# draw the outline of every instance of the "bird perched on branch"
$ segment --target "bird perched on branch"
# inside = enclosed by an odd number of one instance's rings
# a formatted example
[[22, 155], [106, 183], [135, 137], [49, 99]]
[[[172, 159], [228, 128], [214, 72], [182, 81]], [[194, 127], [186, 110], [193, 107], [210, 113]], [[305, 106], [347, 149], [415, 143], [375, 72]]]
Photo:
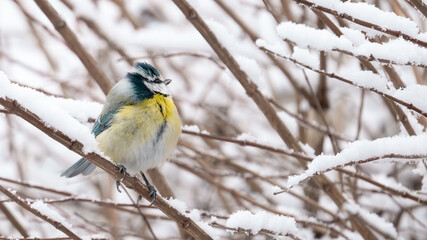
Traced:
[[[140, 172], [142, 177], [150, 191], [153, 204], [156, 199], [157, 194], [155, 189], [148, 181], [143, 172], [159, 165], [169, 158], [176, 146], [181, 129], [181, 122], [176, 108], [173, 102], [167, 87], [171, 80], [163, 78], [155, 68], [149, 64], [139, 61], [132, 70], [109, 91], [106, 102], [102, 111], [94, 125], [92, 131], [98, 141], [100, 150], [104, 152], [113, 161], [117, 163], [123, 176], [128, 172], [132, 174]], [[79, 174], [88, 175], [95, 169], [95, 165], [86, 159], [82, 158], [64, 171], [60, 176], [73, 177]], [[117, 189], [120, 193], [119, 187], [121, 180], [117, 182]], [[139, 195], [138, 202], [141, 198]]]

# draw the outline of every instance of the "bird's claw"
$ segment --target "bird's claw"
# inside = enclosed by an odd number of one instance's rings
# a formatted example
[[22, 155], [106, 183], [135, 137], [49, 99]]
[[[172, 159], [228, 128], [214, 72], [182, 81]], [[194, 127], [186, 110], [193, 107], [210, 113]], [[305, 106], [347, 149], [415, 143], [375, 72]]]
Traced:
[[140, 172], [143, 179], [145, 183], [149, 190], [149, 195], [152, 199], [152, 201], [151, 201], [149, 206], [152, 206], [156, 200], [157, 196], [157, 192], [153, 185], [151, 185], [148, 181], [148, 180], [144, 174], [143, 172]]
[[116, 180], [116, 187], [118, 192], [121, 193], [121, 190], [119, 189], [120, 185], [120, 181]]
[[[150, 202], [149, 206], [152, 206], [156, 200], [157, 196], [157, 192], [153, 186], [152, 185], [148, 185], [150, 186], [146, 186], [149, 188], [150, 192], [149, 191], [149, 196], [152, 197], [152, 201]], [[140, 205], [140, 201], [142, 200], [142, 196], [140, 195], [139, 195], [136, 202], [136, 205], [139, 209]]]
[[146, 186], [150, 189], [148, 190], [150, 190], [149, 195], [152, 199], [152, 201], [151, 201], [149, 206], [152, 206], [156, 200], [157, 196], [157, 192], [155, 188], [153, 187], [155, 186], [149, 185]]
[[120, 188], [119, 190], [120, 184], [124, 179], [126, 175], [126, 167], [120, 164], [119, 166], [118, 164], [119, 169], [119, 173], [122, 173], [122, 177], [121, 179], [116, 181], [116, 187], [118, 192], [121, 193], [121, 192]]
[[122, 173], [122, 178], [119, 180], [120, 182], [123, 181], [126, 175], [127, 169], [126, 171], [126, 167], [120, 164], [119, 166], [118, 164], [119, 169], [119, 173]]

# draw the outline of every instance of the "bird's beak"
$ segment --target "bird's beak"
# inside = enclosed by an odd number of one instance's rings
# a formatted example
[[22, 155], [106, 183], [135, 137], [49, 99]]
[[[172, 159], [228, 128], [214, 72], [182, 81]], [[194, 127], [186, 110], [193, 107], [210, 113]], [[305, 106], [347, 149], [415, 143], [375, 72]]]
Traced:
[[164, 82], [167, 86], [172, 80], [170, 79], [165, 79]]

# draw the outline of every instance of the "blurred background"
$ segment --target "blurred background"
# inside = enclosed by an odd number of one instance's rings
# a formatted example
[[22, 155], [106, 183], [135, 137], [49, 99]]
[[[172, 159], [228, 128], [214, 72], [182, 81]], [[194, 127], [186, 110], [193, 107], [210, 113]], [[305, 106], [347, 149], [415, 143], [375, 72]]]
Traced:
[[[348, 217], [343, 215], [327, 195], [307, 181], [282, 194], [273, 195], [288, 176], [304, 171], [296, 159], [261, 147], [240, 146], [250, 142], [276, 149], [288, 149], [243, 88], [202, 37], [171, 0], [84, 0], [78, 1], [54, 0], [50, 2], [113, 84], [121, 79], [136, 61], [145, 61], [155, 66], [164, 77], [173, 80], [169, 87], [180, 114], [185, 132], [181, 135], [179, 145], [172, 158], [159, 169], [176, 198], [185, 203], [189, 210], [197, 208], [200, 219], [211, 225], [216, 239], [271, 239], [275, 234], [260, 232], [256, 234], [240, 231], [233, 235], [224, 228], [226, 219], [237, 210], [263, 211], [295, 217], [303, 239], [360, 239], [348, 223]], [[313, 92], [307, 84], [302, 68], [291, 62], [267, 54], [254, 43], [258, 39], [283, 44], [288, 54], [293, 54], [294, 46], [283, 41], [275, 30], [280, 22], [291, 21], [319, 29], [328, 29], [317, 13], [295, 1], [277, 0], [207, 0], [201, 1], [191, 0], [192, 5], [264, 95], [275, 106], [280, 118], [301, 143], [309, 156], [338, 152], [351, 142], [362, 139], [371, 140], [408, 133], [382, 97], [373, 93], [306, 70]], [[69, 179], [61, 178], [60, 173], [80, 157], [15, 115], [0, 107], [0, 184], [13, 189], [23, 198], [42, 199], [72, 224], [75, 231], [85, 236], [115, 239], [154, 239], [126, 193], [117, 193], [113, 179], [103, 173]], [[0, 5], [0, 69], [14, 82], [56, 97], [60, 105], [90, 129], [101, 110], [105, 95], [76, 55], [33, 1], [19, 0], [1, 0]], [[423, 239], [427, 234], [425, 205], [399, 196], [354, 177], [331, 171], [327, 175], [349, 199], [392, 224], [402, 239]], [[421, 189], [422, 176], [413, 172], [419, 165], [415, 162], [370, 163], [349, 168], [371, 179], [403, 186], [414, 192]], [[22, 224], [30, 237], [51, 238], [62, 236], [56, 229], [1, 196], [2, 203]], [[337, 52], [326, 52], [309, 49], [308, 53], [318, 60], [320, 68], [329, 72], [348, 72], [366, 69], [357, 58]], [[408, 65], [386, 65], [372, 61], [379, 74], [389, 80], [394, 72], [405, 85], [425, 84], [427, 76], [426, 68]], [[142, 207], [158, 239], [184, 239], [189, 237], [180, 232], [176, 224], [155, 208]], [[426, 25], [425, 17], [410, 1], [388, 0], [384, 1], [351, 1], [370, 3], [381, 9], [413, 20], [424, 33]], [[0, 236], [24, 236], [5, 215], [0, 214]], [[424, 134], [424, 120], [404, 109], [416, 134]], [[328, 15], [337, 26], [359, 29], [354, 23]], [[373, 36], [361, 30], [371, 41], [385, 42], [393, 38], [380, 33]], [[322, 114], [326, 116], [328, 125], [333, 131], [336, 147], [331, 144]], [[387, 234], [370, 225], [378, 238], [388, 238]], [[200, 133], [219, 137], [196, 136]], [[133, 200], [137, 196], [129, 190]], [[323, 113], [318, 109], [316, 97]]]

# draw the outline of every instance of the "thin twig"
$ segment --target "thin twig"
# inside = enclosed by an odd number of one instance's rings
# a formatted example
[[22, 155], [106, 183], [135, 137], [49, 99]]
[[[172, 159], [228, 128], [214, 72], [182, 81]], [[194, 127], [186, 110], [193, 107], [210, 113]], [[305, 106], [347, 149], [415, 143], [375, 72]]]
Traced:
[[399, 31], [391, 29], [368, 22], [365, 21], [354, 17], [345, 13], [340, 13], [336, 11], [319, 5], [309, 1], [303, 0], [293, 0], [296, 2], [305, 6], [316, 9], [323, 12], [331, 14], [339, 18], [343, 18], [348, 20], [365, 27], [369, 28], [397, 37], [401, 37], [420, 46], [425, 47], [427, 47], [427, 42], [424, 41], [413, 37]]
[[291, 133], [278, 116], [275, 110], [259, 90], [258, 87], [240, 67], [237, 62], [227, 49], [222, 46], [215, 35], [205, 22], [191, 6], [184, 0], [173, 0], [173, 1], [187, 18], [202, 35], [215, 52], [237, 79], [245, 90], [248, 96], [253, 100], [275, 130], [286, 144], [292, 149], [302, 153], [302, 149], [297, 140]]
[[361, 174], [344, 169], [337, 169], [337, 171], [341, 172], [349, 176], [354, 177], [355, 177], [369, 183], [378, 187], [381, 189], [390, 193], [401, 197], [410, 199], [416, 202], [422, 203], [423, 204], [427, 204], [427, 199], [423, 199], [409, 192], [405, 191], [398, 190], [383, 184]]
[[415, 106], [411, 103], [408, 103], [395, 97], [385, 93], [373, 88], [365, 88], [367, 87], [357, 85], [350, 80], [347, 79], [334, 73], [325, 72], [321, 70], [313, 68], [290, 57], [278, 54], [263, 47], [260, 48], [267, 52], [271, 54], [293, 62], [298, 65], [315, 72], [321, 74], [328, 76], [328, 77], [336, 79], [362, 89], [366, 89], [369, 90], [394, 102], [402, 105], [408, 108], [409, 109], [414, 111], [423, 116], [427, 117], [427, 113], [422, 111], [422, 110]]
[[25, 228], [24, 227], [11, 211], [9, 210], [3, 202], [1, 202], [0, 205], [0, 209], [6, 217], [10, 222], [23, 237], [29, 237], [29, 236]]
[[66, 196], [72, 196], [72, 193], [54, 189], [45, 187], [43, 186], [32, 184], [21, 181], [11, 179], [2, 177], [0, 177], [0, 180], [3, 181], [16, 184], [30, 188], [36, 189], [49, 192]]
[[98, 37], [102, 39], [107, 43], [109, 47], [115, 51], [120, 55], [121, 55], [124, 60], [131, 66], [133, 66], [134, 62], [133, 61], [125, 51], [125, 50], [107, 36], [107, 34], [98, 26], [96, 22], [89, 18], [85, 16], [79, 16], [78, 19], [84, 22]]
[[365, 90], [363, 89], [361, 89], [361, 97], [359, 109], [358, 114], [357, 127], [355, 140], [357, 140], [359, 139], [362, 126], [362, 116], [365, 99]]
[[[310, 95], [306, 89], [299, 85], [295, 78], [285, 65], [279, 61], [275, 57], [268, 54], [267, 55], [270, 59], [279, 69], [286, 77], [297, 92], [301, 94], [313, 107], [314, 103], [311, 98]], [[253, 30], [242, 20], [233, 12], [231, 8], [227, 6], [228, 5], [223, 2], [223, 0], [214, 0], [240, 27], [245, 33], [249, 36], [253, 43], [255, 43], [259, 38]]]
[[156, 53], [148, 55], [129, 58], [133, 60], [139, 59], [150, 58], [167, 58], [183, 56], [188, 56], [192, 57], [203, 58], [208, 60], [212, 62], [220, 68], [220, 69], [225, 70], [225, 68], [221, 62], [211, 55], [210, 54], [194, 52], [190, 52], [185, 51], [185, 52], [164, 53]]
[[30, 205], [23, 201], [23, 200], [7, 189], [0, 185], [0, 191], [12, 200], [23, 208], [40, 218], [68, 236], [73, 239], [80, 240], [82, 239], [72, 231], [63, 225], [62, 223], [52, 219], [45, 215], [41, 212], [36, 209], [31, 207]]
[[331, 132], [331, 129], [327, 120], [324, 112], [320, 102], [314, 91], [306, 74], [304, 70], [303, 69], [303, 73], [313, 99], [314, 99], [316, 106], [317, 109], [326, 127], [327, 131], [327, 135], [329, 136], [334, 153], [337, 154], [339, 151], [337, 143], [334, 137]]
[[149, 230], [149, 231], [155, 240], [159, 240], [158, 239], [155, 234], [151, 226], [151, 225], [148, 220], [144, 213], [142, 213], [141, 208], [138, 207], [136, 203], [131, 196], [126, 188], [122, 187], [124, 186], [120, 184], [120, 185], [125, 192], [128, 197], [139, 213], [143, 220], [146, 224]]
[[295, 215], [283, 212], [273, 208], [273, 207], [261, 203], [252, 198], [241, 193], [231, 188], [226, 186], [218, 181], [216, 181], [208, 176], [181, 162], [173, 160], [170, 161], [180, 167], [203, 179], [222, 190], [227, 192], [233, 196], [235, 196], [245, 201], [250, 203], [255, 206], [257, 206], [269, 212], [276, 214], [294, 218], [296, 222], [307, 225], [314, 228], [320, 227], [334, 232], [338, 232], [335, 229], [316, 222], [306, 220], [302, 220], [298, 219]]
[[[305, 126], [309, 127], [322, 133], [327, 134], [328, 134], [326, 127], [321, 125], [316, 122], [311, 122], [307, 120], [301, 116], [297, 114], [295, 114], [291, 112], [282, 106], [274, 100], [270, 98], [269, 101], [277, 108], [282, 111], [286, 113], [300, 122]], [[332, 129], [330, 129], [332, 135], [336, 138], [340, 140], [349, 142], [351, 141], [350, 139], [338, 134]]]
[[389, 154], [385, 154], [381, 156], [375, 156], [364, 159], [352, 161], [336, 165], [332, 167], [322, 170], [318, 171], [312, 175], [316, 175], [323, 174], [330, 171], [338, 169], [343, 167], [350, 166], [358, 164], [362, 164], [385, 159], [417, 159], [421, 160], [427, 158], [427, 154], [413, 155], [408, 155], [391, 153]]
[[278, 153], [286, 155], [300, 159], [305, 161], [309, 161], [313, 159], [312, 158], [299, 153], [296, 153], [292, 151], [287, 151], [282, 149], [276, 148], [266, 145], [260, 144], [258, 143], [245, 140], [239, 140], [237, 139], [220, 136], [215, 136], [213, 135], [190, 131], [183, 129], [182, 133], [190, 135], [198, 136], [211, 139], [227, 142], [238, 144], [242, 146], [249, 146], [258, 148], [272, 152]]

